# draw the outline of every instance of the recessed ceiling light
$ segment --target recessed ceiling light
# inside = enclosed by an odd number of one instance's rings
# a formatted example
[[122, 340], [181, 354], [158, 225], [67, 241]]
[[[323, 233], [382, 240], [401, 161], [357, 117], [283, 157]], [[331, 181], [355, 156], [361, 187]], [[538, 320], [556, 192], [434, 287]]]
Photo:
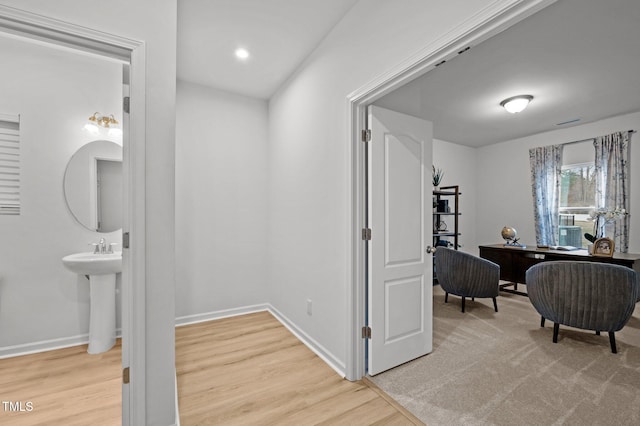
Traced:
[[235, 55], [238, 59], [243, 60], [244, 60], [248, 59], [250, 55], [248, 51], [249, 50], [247, 50], [243, 48], [239, 48], [235, 50]]
[[533, 98], [533, 96], [529, 95], [519, 95], [517, 96], [511, 97], [502, 101], [500, 105], [505, 108], [508, 112], [512, 113], [516, 113], [520, 112], [525, 109]]

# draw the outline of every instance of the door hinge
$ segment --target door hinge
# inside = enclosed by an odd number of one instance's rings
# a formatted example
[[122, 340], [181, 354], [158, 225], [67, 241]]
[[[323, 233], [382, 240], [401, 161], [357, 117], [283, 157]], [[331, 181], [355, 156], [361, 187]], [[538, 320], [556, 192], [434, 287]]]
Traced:
[[124, 232], [122, 236], [122, 247], [127, 249], [130, 248], [130, 236], [129, 232]]
[[362, 328], [362, 338], [365, 339], [371, 339], [371, 329], [369, 326], [365, 326], [363, 327]]
[[127, 367], [123, 369], [123, 376], [122, 376], [124, 385], [125, 384], [129, 384], [130, 382], [130, 369], [131, 368]]
[[130, 113], [130, 97], [128, 96], [123, 98], [123, 109], [125, 113]]
[[369, 142], [371, 139], [371, 130], [369, 129], [364, 129], [366, 130], [362, 130], [362, 135], [361, 137], [363, 142]]
[[363, 228], [362, 231], [362, 240], [367, 240], [365, 241], [371, 240], [372, 236], [371, 237], [372, 233], [370, 228]]

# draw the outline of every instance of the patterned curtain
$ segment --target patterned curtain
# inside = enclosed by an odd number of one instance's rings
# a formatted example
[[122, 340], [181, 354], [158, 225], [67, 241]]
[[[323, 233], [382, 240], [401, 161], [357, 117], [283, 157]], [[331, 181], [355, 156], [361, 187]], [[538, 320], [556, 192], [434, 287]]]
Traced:
[[529, 149], [532, 191], [533, 197], [536, 234], [536, 244], [541, 245], [558, 245], [559, 225], [559, 197], [561, 176], [563, 145], [556, 145]]
[[[628, 191], [629, 187], [629, 166], [628, 162], [629, 152], [630, 132], [617, 132], [612, 134], [596, 138], [594, 141], [595, 153], [596, 197], [596, 210], [605, 210], [625, 209], [629, 213]], [[624, 217], [606, 225], [605, 236], [615, 240], [615, 250], [624, 253], [628, 252], [629, 238], [629, 214]]]

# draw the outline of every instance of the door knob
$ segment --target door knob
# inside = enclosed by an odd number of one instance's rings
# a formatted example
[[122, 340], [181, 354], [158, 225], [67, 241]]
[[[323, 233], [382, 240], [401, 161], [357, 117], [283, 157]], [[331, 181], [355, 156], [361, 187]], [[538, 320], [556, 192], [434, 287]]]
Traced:
[[431, 246], [427, 246], [426, 251], [428, 253], [434, 253], [436, 252], [436, 248]]

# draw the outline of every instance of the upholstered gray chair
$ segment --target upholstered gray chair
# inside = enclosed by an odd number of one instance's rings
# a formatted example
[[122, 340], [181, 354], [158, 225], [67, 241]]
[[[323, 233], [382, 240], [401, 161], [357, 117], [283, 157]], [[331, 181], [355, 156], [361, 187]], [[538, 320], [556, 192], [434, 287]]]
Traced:
[[498, 312], [496, 298], [499, 292], [499, 284], [500, 266], [487, 260], [464, 252], [443, 247], [438, 247], [435, 256], [435, 271], [438, 282], [445, 292], [445, 303], [447, 303], [449, 293], [462, 297], [462, 312], [465, 313], [465, 298], [492, 298], [495, 312]]
[[540, 263], [529, 268], [526, 273], [526, 282], [529, 299], [541, 316], [541, 327], [544, 327], [544, 320], [548, 319], [554, 322], [553, 341], [556, 344], [560, 324], [587, 330], [595, 330], [597, 335], [602, 331], [608, 331], [612, 354], [617, 352], [614, 332], [621, 330], [631, 317], [640, 292], [636, 274], [632, 269], [618, 265], [594, 262], [549, 261]]

